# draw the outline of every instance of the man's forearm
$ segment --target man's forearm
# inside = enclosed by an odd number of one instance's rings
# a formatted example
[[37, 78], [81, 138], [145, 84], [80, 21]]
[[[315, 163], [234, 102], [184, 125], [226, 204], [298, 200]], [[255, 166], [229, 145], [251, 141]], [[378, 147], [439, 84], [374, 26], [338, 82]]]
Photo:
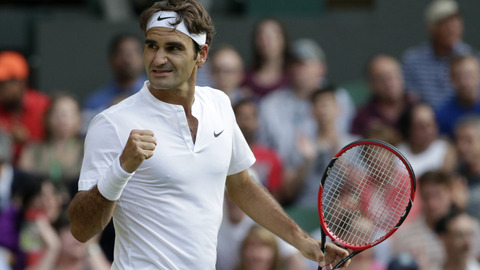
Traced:
[[[259, 224], [266, 228], [292, 245], [299, 248], [300, 241], [309, 237], [285, 212], [276, 200], [262, 187], [257, 184], [252, 180], [248, 179], [236, 180], [234, 181], [227, 181], [227, 190], [230, 198], [246, 213]], [[239, 177], [248, 177], [248, 175]]]
[[112, 216], [116, 203], [117, 202], [108, 200], [101, 195], [96, 186], [95, 186], [88, 191], [82, 191], [78, 192], [69, 205], [68, 214], [71, 224], [71, 232], [76, 239], [81, 242], [85, 242], [105, 228]]

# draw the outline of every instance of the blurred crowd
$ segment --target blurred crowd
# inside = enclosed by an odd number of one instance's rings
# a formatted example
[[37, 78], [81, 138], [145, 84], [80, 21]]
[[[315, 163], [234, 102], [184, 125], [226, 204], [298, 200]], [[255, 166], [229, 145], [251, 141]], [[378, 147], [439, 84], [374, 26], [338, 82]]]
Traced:
[[[337, 151], [350, 142], [363, 138], [383, 140], [397, 147], [411, 163], [417, 178], [417, 193], [412, 210], [404, 225], [387, 241], [355, 257], [349, 269], [362, 270], [438, 269], [467, 270], [480, 269], [480, 68], [478, 52], [463, 40], [463, 20], [458, 2], [451, 0], [434, 0], [425, 9], [425, 25], [428, 35], [423, 43], [406, 49], [401, 59], [379, 52], [365, 63], [365, 80], [370, 91], [368, 100], [360, 104], [351, 98], [351, 89], [344, 89], [328, 79], [328, 62], [334, 62], [316, 41], [308, 37], [291, 41], [282, 20], [271, 17], [261, 18], [254, 26], [251, 42], [253, 55], [251, 64], [246, 64], [233, 44], [213, 44], [207, 63], [199, 69], [197, 84], [218, 89], [230, 97], [237, 121], [257, 160], [250, 172], [286, 209], [316, 208], [320, 180], [326, 166]], [[109, 269], [113, 255], [114, 228], [110, 223], [103, 233], [84, 244], [75, 240], [70, 232], [65, 210], [77, 189], [77, 182], [83, 157], [83, 139], [89, 123], [96, 114], [138, 91], [146, 79], [143, 62], [143, 40], [134, 34], [125, 33], [117, 36], [110, 41], [108, 59], [113, 79], [97, 89], [83, 103], [67, 91], [48, 95], [29, 86], [29, 66], [24, 56], [14, 51], [0, 51], [0, 269]], [[251, 220], [226, 195], [223, 220], [218, 239], [217, 270], [238, 270], [317, 269], [316, 265], [303, 259], [298, 251]], [[310, 233], [320, 238], [318, 229]]]

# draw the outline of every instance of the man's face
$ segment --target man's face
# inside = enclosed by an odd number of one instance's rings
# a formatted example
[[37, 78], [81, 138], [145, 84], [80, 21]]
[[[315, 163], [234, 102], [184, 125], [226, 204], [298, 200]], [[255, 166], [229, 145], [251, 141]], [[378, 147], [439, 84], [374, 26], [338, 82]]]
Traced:
[[423, 206], [423, 210], [428, 219], [432, 221], [436, 221], [443, 216], [449, 211], [452, 201], [452, 194], [448, 187], [444, 185], [435, 183], [429, 183], [424, 185], [420, 189], [420, 194]]
[[465, 214], [461, 214], [455, 218], [450, 221], [447, 227], [447, 231], [443, 238], [445, 242], [445, 247], [448, 254], [453, 257], [458, 259], [462, 259], [466, 260], [470, 255], [472, 249], [474, 237], [474, 227], [472, 218]]
[[22, 106], [22, 102], [23, 96], [26, 86], [25, 80], [10, 79], [12, 80], [4, 81], [0, 82], [0, 104], [4, 109], [9, 110], [14, 110], [18, 109]]
[[476, 162], [480, 157], [480, 135], [478, 130], [476, 126], [472, 124], [467, 124], [458, 127], [455, 132], [455, 136], [456, 146], [458, 152], [459, 158], [468, 163], [468, 164], [472, 164]]
[[459, 15], [453, 15], [439, 22], [432, 26], [430, 30], [433, 42], [443, 47], [449, 48], [451, 49], [458, 42], [462, 39], [463, 31], [463, 24], [462, 20]]
[[310, 90], [314, 90], [319, 88], [325, 74], [325, 67], [323, 63], [317, 60], [311, 59], [313, 60], [299, 60], [292, 62], [290, 68], [290, 72], [292, 83], [295, 89]]
[[280, 26], [275, 21], [267, 20], [259, 25], [259, 29], [255, 38], [255, 44], [257, 47], [259, 53], [264, 60], [277, 58], [282, 57], [285, 47], [283, 34]]
[[238, 125], [245, 137], [249, 140], [253, 139], [258, 128], [257, 108], [254, 103], [245, 103], [237, 108], [236, 113], [236, 118]]
[[334, 92], [327, 92], [318, 95], [315, 99], [312, 106], [312, 113], [318, 123], [329, 124], [333, 123], [336, 119], [339, 112], [338, 106]]
[[125, 38], [119, 45], [116, 52], [111, 56], [110, 63], [116, 78], [121, 79], [134, 79], [141, 74], [143, 70], [143, 66], [142, 49], [141, 45], [137, 39], [131, 38]]
[[239, 55], [235, 52], [229, 49], [225, 49], [218, 52], [211, 59], [211, 76], [216, 88], [221, 90], [227, 92], [231, 91], [239, 87], [243, 80], [243, 65], [242, 60]]
[[452, 82], [460, 99], [470, 101], [474, 103], [478, 100], [480, 83], [480, 69], [479, 65], [478, 60], [471, 58], [466, 59], [457, 63], [452, 67], [451, 72], [451, 76]]
[[412, 113], [411, 125], [410, 130], [410, 140], [415, 144], [421, 146], [426, 146], [436, 139], [438, 135], [438, 127], [436, 122], [435, 115], [433, 110], [430, 106], [426, 105], [420, 105], [415, 108]]
[[369, 81], [371, 89], [376, 96], [383, 100], [397, 100], [403, 96], [403, 79], [400, 67], [398, 63], [393, 59], [389, 57], [379, 57], [373, 61], [370, 67], [370, 77]]
[[144, 55], [145, 69], [151, 85], [153, 88], [166, 90], [168, 89], [189, 90], [195, 85], [196, 73], [198, 66], [204, 64], [206, 60], [208, 50], [205, 44], [205, 50], [200, 51], [197, 56], [194, 51], [193, 40], [181, 32], [167, 28], [155, 27], [147, 31], [145, 44]]

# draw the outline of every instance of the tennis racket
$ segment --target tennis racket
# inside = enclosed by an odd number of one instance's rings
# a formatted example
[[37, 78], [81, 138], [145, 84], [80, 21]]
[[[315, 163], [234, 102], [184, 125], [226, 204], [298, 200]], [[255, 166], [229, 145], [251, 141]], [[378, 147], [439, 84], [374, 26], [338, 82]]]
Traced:
[[352, 253], [337, 264], [333, 269], [339, 268], [347, 261], [359, 253], [380, 243], [393, 234], [405, 220], [411, 208], [414, 198], [416, 187], [414, 172], [406, 158], [393, 146], [380, 140], [359, 140], [351, 143], [340, 150], [331, 161], [325, 171], [321, 181], [318, 198], [318, 208], [322, 234], [322, 244], [321, 249], [325, 254], [326, 244], [326, 234], [337, 245], [347, 249], [351, 249]]

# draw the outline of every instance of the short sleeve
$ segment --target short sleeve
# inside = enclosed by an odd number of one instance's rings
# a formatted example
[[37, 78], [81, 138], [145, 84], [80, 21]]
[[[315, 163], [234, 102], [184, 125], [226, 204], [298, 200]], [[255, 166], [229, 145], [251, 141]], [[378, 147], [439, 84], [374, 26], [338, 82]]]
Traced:
[[111, 167], [113, 161], [119, 157], [123, 148], [120, 142], [115, 126], [109, 121], [105, 115], [99, 113], [92, 121], [90, 125], [86, 136], [85, 143], [84, 157], [83, 159], [79, 182], [78, 186], [79, 190], [88, 190], [95, 186], [100, 178], [107, 172], [107, 169]]

